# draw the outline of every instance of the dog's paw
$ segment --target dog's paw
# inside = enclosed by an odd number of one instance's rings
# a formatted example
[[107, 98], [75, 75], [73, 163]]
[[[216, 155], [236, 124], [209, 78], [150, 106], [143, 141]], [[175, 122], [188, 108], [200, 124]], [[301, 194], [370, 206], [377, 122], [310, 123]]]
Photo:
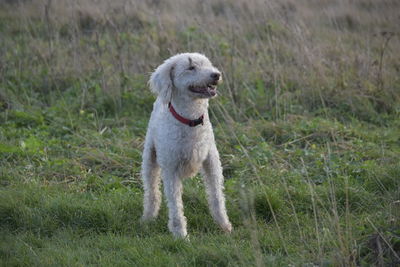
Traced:
[[233, 228], [230, 222], [227, 223], [222, 225], [221, 226], [222, 230], [226, 233], [231, 233], [233, 229]]
[[175, 239], [189, 240], [189, 238], [186, 230], [184, 229], [173, 229], [175, 230], [171, 231]]
[[185, 237], [181, 238], [179, 238], [186, 242], [190, 242], [190, 238], [188, 233]]

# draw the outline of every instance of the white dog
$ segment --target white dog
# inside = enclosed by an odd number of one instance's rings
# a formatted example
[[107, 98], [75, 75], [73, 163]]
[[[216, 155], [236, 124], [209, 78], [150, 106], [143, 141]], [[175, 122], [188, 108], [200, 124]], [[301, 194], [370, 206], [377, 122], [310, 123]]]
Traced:
[[182, 190], [182, 178], [193, 176], [201, 170], [204, 177], [210, 210], [214, 219], [224, 231], [231, 232], [232, 227], [227, 215], [223, 190], [223, 179], [222, 169], [208, 113], [208, 100], [217, 95], [216, 86], [221, 80], [221, 74], [204, 55], [196, 53], [182, 53], [169, 58], [152, 73], [149, 83], [151, 91], [158, 95], [154, 104], [146, 136], [143, 154], [142, 171], [142, 176], [144, 187], [144, 212], [142, 217], [143, 221], [154, 219], [158, 214], [161, 200], [161, 195], [159, 187], [160, 179], [160, 172], [163, 181], [164, 191], [168, 202], [169, 214], [169, 230], [177, 237], [183, 237], [187, 236], [186, 219], [183, 213]]

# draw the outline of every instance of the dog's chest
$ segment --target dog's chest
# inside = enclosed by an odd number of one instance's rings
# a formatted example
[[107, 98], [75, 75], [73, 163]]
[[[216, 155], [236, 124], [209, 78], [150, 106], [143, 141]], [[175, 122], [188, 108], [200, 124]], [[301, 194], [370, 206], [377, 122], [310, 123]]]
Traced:
[[183, 161], [194, 164], [198, 164], [202, 163], [207, 155], [209, 148], [209, 142], [207, 142], [207, 133], [202, 131], [195, 132], [195, 131], [192, 132], [188, 131], [184, 131], [180, 133], [180, 137], [176, 139], [177, 144], [176, 146], [178, 155], [181, 159]]
[[202, 129], [198, 129], [189, 128], [179, 131], [174, 130], [170, 131], [163, 141], [158, 144], [160, 149], [159, 154], [162, 154], [162, 160], [164, 166], [175, 166], [176, 170], [184, 177], [190, 177], [194, 175], [198, 172], [207, 156], [209, 151], [212, 133], [207, 132], [208, 128]]

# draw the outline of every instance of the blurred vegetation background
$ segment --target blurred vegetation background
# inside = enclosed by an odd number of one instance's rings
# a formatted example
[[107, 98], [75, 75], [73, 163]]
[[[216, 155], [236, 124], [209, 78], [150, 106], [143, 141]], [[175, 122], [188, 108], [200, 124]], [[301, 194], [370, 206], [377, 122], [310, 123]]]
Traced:
[[[0, 264], [6, 266], [88, 265], [215, 266], [288, 266], [397, 266], [400, 262], [400, 32], [400, 2], [395, 0], [294, 0], [183, 1], [29, 0], [1, 0], [0, 8]], [[166, 207], [164, 203], [159, 220], [148, 226], [139, 224], [142, 196], [140, 173], [142, 145], [154, 98], [147, 86], [149, 75], [162, 61], [174, 54], [188, 51], [203, 52], [223, 73], [224, 84], [219, 88], [220, 96], [211, 101], [210, 112], [224, 168], [228, 210], [236, 231], [231, 236], [223, 235], [213, 223], [208, 211], [201, 176], [185, 181], [184, 200], [191, 242], [175, 241], [167, 231]]]

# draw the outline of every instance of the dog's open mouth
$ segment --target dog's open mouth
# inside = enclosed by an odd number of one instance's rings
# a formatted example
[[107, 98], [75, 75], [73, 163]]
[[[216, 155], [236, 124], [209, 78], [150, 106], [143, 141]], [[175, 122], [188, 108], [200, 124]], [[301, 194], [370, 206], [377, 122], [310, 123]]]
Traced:
[[204, 86], [189, 86], [189, 90], [195, 93], [202, 94], [202, 95], [212, 97], [216, 95], [217, 93], [217, 91], [216, 84], [208, 84]]

